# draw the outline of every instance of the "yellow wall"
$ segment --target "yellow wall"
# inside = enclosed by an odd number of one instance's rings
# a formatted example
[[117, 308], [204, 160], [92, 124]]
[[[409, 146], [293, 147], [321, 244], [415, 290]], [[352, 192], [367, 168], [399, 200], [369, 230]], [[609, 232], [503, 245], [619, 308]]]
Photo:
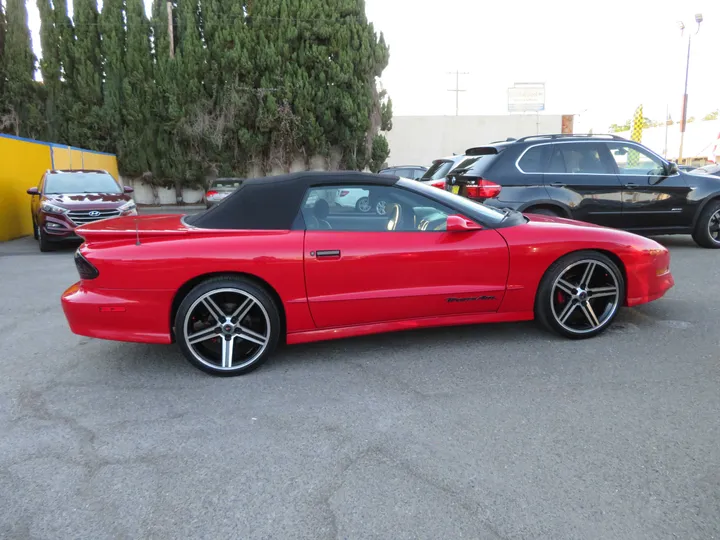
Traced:
[[116, 157], [113, 155], [90, 152], [82, 152], [83, 168], [88, 169], [93, 169], [104, 170], [108, 172], [117, 180], [119, 180], [119, 175], [117, 161]]
[[34, 143], [10, 138], [0, 137], [0, 241], [5, 241], [10, 239], [32, 234], [32, 223], [30, 211], [30, 196], [25, 192], [28, 188], [37, 186], [41, 177], [51, 166], [51, 158], [48, 144]]
[[29, 187], [37, 187], [42, 175], [49, 169], [99, 169], [107, 171], [119, 180], [117, 161], [114, 155], [101, 153], [63, 146], [0, 135], [0, 242], [32, 234], [32, 221], [30, 211], [30, 196], [25, 192]]

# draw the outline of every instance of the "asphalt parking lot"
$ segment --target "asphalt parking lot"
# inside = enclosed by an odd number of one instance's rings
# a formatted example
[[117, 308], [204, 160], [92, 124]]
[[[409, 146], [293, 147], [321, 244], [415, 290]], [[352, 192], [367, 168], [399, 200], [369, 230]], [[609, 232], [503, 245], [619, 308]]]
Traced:
[[112, 343], [75, 336], [67, 329], [58, 297], [76, 278], [71, 249], [42, 255], [31, 237], [0, 245], [0, 539], [92, 538], [376, 539], [569, 539], [720, 538], [720, 367], [718, 309], [720, 302], [720, 252], [698, 249], [687, 236], [659, 240], [671, 248], [676, 286], [665, 298], [647, 306], [624, 310], [612, 330], [598, 338], [582, 342], [562, 341], [528, 323], [417, 331], [286, 348], [251, 376], [229, 379], [212, 378], [190, 367], [175, 347]]

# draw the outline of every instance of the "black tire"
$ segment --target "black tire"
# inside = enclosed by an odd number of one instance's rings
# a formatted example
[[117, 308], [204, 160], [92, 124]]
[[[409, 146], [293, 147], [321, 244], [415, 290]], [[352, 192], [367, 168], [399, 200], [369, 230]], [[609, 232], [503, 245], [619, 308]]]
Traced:
[[34, 219], [34, 217], [32, 221], [33, 229], [33, 236], [35, 240], [39, 240], [38, 227]]
[[563, 217], [560, 212], [549, 208], [537, 207], [539, 208], [531, 208], [524, 211], [527, 213], [549, 216], [554, 217]]
[[[182, 301], [178, 309], [174, 323], [175, 338], [187, 360], [195, 367], [212, 375], [228, 377], [244, 375], [258, 368], [274, 351], [280, 339], [281, 321], [279, 310], [270, 294], [262, 287], [251, 280], [239, 277], [228, 276], [209, 279], [194, 287]], [[186, 324], [193, 324], [193, 318], [188, 316], [190, 310], [198, 308], [197, 302], [209, 293], [213, 294], [215, 290], [220, 295], [227, 294], [250, 298], [261, 307], [251, 307], [259, 314], [258, 319], [265, 319], [264, 324], [267, 341], [263, 351], [254, 353], [248, 364], [240, 363], [239, 367], [223, 367], [215, 364], [206, 357], [202, 361], [203, 354], [193, 349], [188, 342], [185, 330]], [[221, 349], [224, 342], [222, 336], [211, 339], [207, 350], [209, 355], [211, 347], [216, 346], [219, 339]], [[249, 343], [240, 338], [233, 338], [228, 341], [245, 345]], [[241, 319], [237, 325], [248, 319]], [[228, 289], [237, 292], [228, 293]], [[233, 358], [234, 352], [228, 355]], [[224, 311], [225, 316], [230, 313]]]
[[39, 243], [39, 248], [42, 253], [53, 251], [53, 246], [51, 242], [47, 239], [46, 235], [40, 227], [37, 233], [39, 237], [38, 239]]
[[[535, 307], [535, 316], [542, 326], [550, 331], [571, 339], [587, 339], [598, 335], [605, 331], [613, 322], [624, 302], [625, 296], [625, 281], [622, 273], [616, 264], [604, 254], [592, 251], [582, 251], [567, 255], [558, 260], [549, 267], [542, 279], [536, 296]], [[596, 278], [602, 280], [606, 278], [617, 284], [617, 297], [606, 301], [614, 300], [614, 308], [605, 307], [600, 317], [595, 316], [600, 325], [596, 328], [573, 331], [561, 324], [553, 309], [557, 291], [555, 287], [556, 281], [573, 268], [580, 268], [584, 262], [596, 262], [601, 271]], [[575, 300], [583, 313], [585, 303]], [[598, 306], [598, 302], [592, 311], [594, 316]], [[603, 300], [599, 296], [596, 300]], [[589, 287], [584, 288], [589, 291]]]
[[710, 249], [720, 249], [720, 233], [718, 233], [718, 238], [713, 238], [710, 230], [711, 226], [717, 222], [720, 217], [720, 201], [715, 200], [708, 203], [699, 216], [693, 235], [693, 239], [699, 246]]

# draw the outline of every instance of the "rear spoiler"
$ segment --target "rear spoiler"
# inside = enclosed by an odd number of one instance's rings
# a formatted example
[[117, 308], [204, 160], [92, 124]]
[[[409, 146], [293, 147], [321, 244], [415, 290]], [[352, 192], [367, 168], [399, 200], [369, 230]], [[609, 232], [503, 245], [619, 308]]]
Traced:
[[482, 147], [476, 147], [467, 149], [465, 154], [468, 156], [475, 156], [494, 155], [498, 154], [499, 150], [495, 147], [491, 146], [484, 146]]

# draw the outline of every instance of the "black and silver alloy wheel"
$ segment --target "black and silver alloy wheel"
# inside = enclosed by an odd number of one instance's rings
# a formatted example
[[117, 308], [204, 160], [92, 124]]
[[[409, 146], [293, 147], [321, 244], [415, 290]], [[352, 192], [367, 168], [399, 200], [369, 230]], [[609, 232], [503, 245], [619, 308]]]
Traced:
[[607, 328], [615, 317], [624, 299], [625, 290], [623, 277], [614, 262], [602, 254], [593, 252], [570, 254], [556, 262], [548, 271], [540, 287], [536, 304], [536, 317], [547, 327], [567, 337], [578, 338], [590, 337], [598, 334]]
[[693, 236], [696, 243], [702, 247], [713, 249], [720, 249], [720, 201], [710, 201], [703, 210], [698, 218]]
[[227, 278], [217, 278], [197, 286], [183, 301], [176, 316], [175, 335], [185, 355], [192, 364], [209, 373], [226, 376], [239, 375], [254, 369], [271, 354], [278, 341], [279, 321], [276, 307], [265, 291], [253, 283]]
[[708, 221], [708, 233], [714, 242], [720, 244], [720, 208], [713, 213]]

